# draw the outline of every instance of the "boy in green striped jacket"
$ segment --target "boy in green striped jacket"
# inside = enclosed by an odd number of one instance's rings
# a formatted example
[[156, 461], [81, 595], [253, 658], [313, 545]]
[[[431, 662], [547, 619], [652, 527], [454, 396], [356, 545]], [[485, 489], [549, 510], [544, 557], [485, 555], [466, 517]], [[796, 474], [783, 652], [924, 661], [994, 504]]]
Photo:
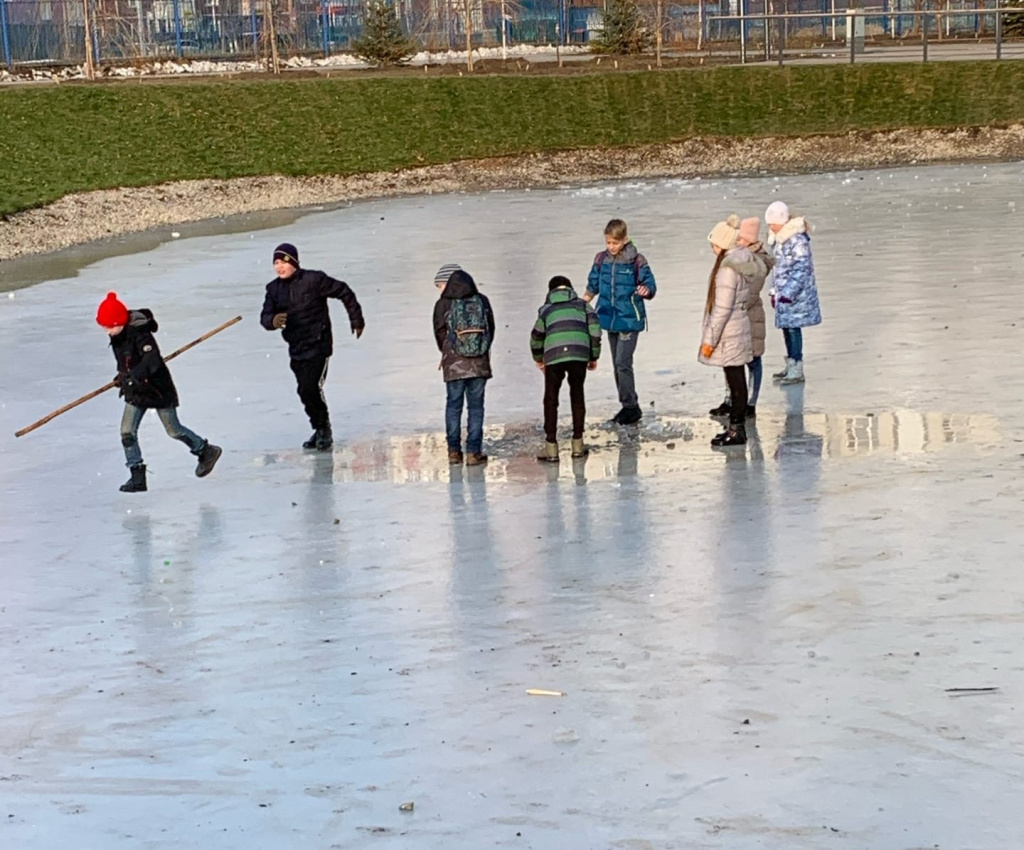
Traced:
[[596, 369], [601, 350], [601, 327], [596, 314], [575, 292], [569, 279], [563, 276], [554, 276], [549, 283], [549, 293], [531, 334], [531, 350], [535, 363], [545, 376], [544, 412], [545, 450], [537, 459], [547, 462], [558, 463], [557, 422], [560, 389], [564, 378], [568, 378], [573, 425], [572, 458], [583, 458], [588, 452], [582, 440], [586, 413], [584, 386], [587, 371]]

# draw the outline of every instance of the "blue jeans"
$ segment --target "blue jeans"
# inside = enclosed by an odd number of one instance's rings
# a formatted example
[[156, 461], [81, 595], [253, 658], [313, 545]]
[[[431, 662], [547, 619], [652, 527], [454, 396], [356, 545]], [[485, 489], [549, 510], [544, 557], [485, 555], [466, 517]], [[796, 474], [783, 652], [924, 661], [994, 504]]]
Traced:
[[[120, 428], [122, 445], [125, 451], [126, 461], [129, 468], [143, 464], [143, 460], [137, 437], [139, 427], [147, 409], [126, 404]], [[181, 424], [175, 407], [156, 409], [156, 412], [169, 436], [186, 444], [193, 455], [200, 456], [206, 446], [206, 441]]]
[[802, 340], [802, 328], [783, 328], [784, 339], [787, 351], [787, 356], [794, 361], [802, 361], [803, 357]]
[[446, 429], [448, 451], [462, 451], [461, 424], [464, 397], [468, 413], [466, 449], [468, 453], [478, 453], [482, 452], [484, 405], [486, 378], [471, 378], [446, 382], [447, 399], [446, 408]]
[[751, 381], [751, 390], [748, 403], [751, 406], [756, 406], [759, 396], [763, 373], [762, 357], [757, 356], [748, 365]]

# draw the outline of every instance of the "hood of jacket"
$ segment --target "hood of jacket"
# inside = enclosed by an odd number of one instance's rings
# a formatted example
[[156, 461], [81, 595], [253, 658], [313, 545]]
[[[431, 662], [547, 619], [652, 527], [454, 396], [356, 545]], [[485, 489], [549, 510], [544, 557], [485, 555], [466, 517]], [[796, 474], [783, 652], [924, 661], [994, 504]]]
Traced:
[[116, 339], [122, 339], [126, 330], [130, 328], [134, 331], [147, 331], [154, 334], [158, 329], [158, 324], [155, 319], [151, 310], [147, 309], [129, 310], [129, 319], [125, 329], [115, 337], [111, 337], [111, 344]]
[[761, 250], [755, 250], [754, 246], [740, 246], [729, 251], [723, 261], [723, 265], [732, 268], [738, 273], [749, 278], [765, 278], [774, 265], [775, 259]]
[[769, 232], [769, 244], [783, 244], [794, 236], [801, 233], [806, 233], [809, 235], [813, 232], [813, 228], [809, 222], [803, 217], [793, 217], [777, 234]]
[[632, 241], [628, 241], [617, 254], [613, 256], [608, 254], [609, 261], [618, 263], [631, 264], [635, 262], [639, 253], [638, 250]]
[[549, 304], [564, 303], [578, 299], [578, 296], [572, 287], [561, 287], [549, 292], [545, 302]]
[[472, 277], [464, 271], [460, 270], [452, 273], [442, 293], [441, 297], [451, 299], [464, 299], [472, 296], [478, 294], [478, 289]]

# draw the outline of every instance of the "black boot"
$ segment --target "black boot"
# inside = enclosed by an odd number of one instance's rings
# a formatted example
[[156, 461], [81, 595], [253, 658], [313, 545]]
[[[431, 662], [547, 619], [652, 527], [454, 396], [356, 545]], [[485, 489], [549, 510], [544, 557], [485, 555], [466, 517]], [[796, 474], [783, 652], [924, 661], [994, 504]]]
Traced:
[[642, 411], [640, 406], [624, 408], [616, 418], [618, 423], [624, 425], [637, 424], [642, 418]]
[[331, 450], [333, 446], [333, 437], [331, 427], [317, 429], [315, 436], [315, 447], [317, 451], [325, 452]]
[[731, 401], [725, 401], [717, 407], [710, 410], [708, 415], [715, 417], [723, 417], [728, 416], [731, 412]]
[[196, 476], [201, 478], [206, 476], [212, 472], [222, 452], [221, 448], [207, 441], [202, 451], [198, 457], [199, 458], [195, 473]]
[[746, 444], [746, 438], [745, 427], [742, 423], [735, 425], [730, 425], [729, 429], [713, 438], [711, 442], [712, 447], [718, 447], [741, 446]]
[[130, 467], [131, 479], [120, 487], [120, 491], [129, 493], [134, 492], [147, 492], [146, 467], [144, 464], [134, 466]]
[[310, 437], [307, 441], [303, 442], [302, 447], [304, 449], [311, 450], [316, 448], [317, 438], [320, 430], [316, 430]]

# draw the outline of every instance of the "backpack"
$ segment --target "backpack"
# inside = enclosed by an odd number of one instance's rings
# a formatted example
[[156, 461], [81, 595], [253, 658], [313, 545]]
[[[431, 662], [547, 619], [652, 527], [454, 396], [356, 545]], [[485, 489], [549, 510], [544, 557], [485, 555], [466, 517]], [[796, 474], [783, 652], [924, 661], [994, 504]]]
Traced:
[[448, 330], [454, 353], [462, 357], [478, 357], [486, 355], [490, 349], [492, 340], [488, 324], [487, 310], [482, 297], [478, 294], [462, 299], [453, 299], [451, 309], [448, 316]]

